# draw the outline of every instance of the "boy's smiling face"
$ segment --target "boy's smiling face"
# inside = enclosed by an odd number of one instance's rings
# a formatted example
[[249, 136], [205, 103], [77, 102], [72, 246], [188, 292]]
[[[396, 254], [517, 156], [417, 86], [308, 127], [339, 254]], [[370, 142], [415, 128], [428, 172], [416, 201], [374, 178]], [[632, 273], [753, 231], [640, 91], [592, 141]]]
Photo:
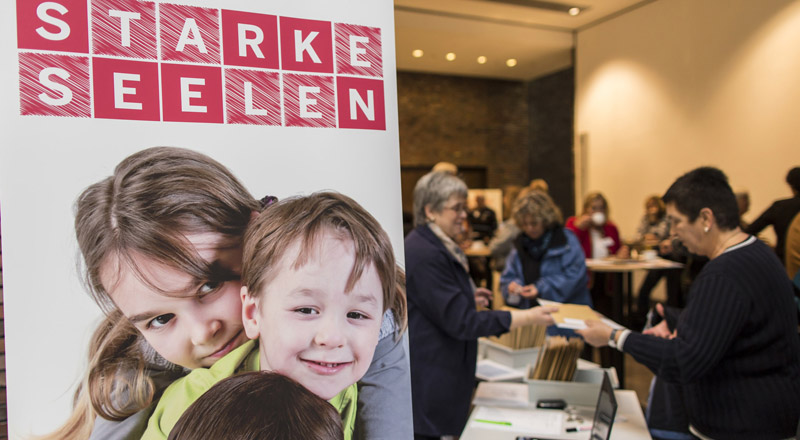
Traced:
[[246, 288], [242, 288], [243, 316], [246, 333], [251, 338], [260, 337], [260, 351], [261, 369], [277, 371], [295, 380], [322, 398], [331, 399], [345, 388], [361, 379], [370, 365], [378, 339], [383, 311], [382, 284], [373, 263], [368, 265], [352, 289], [346, 292], [346, 286], [355, 262], [355, 252], [352, 240], [343, 238], [326, 231], [316, 243], [304, 265], [294, 268], [300, 246], [298, 241], [288, 248], [273, 271], [276, 276], [267, 282], [258, 299], [247, 295]]

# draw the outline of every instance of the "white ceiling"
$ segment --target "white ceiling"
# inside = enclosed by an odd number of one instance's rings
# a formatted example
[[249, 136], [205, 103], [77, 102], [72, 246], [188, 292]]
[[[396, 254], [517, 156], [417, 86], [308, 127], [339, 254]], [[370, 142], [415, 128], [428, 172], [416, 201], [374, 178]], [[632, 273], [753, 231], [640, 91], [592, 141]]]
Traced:
[[[533, 0], [395, 0], [397, 70], [516, 80], [527, 80], [560, 70], [571, 65], [574, 34], [578, 31], [656, 0], [576, 0], [575, 4], [562, 0], [549, 0], [545, 2]], [[583, 10], [576, 17], [562, 11], [534, 7], [534, 3], [540, 6], [568, 9], [574, 5]], [[412, 57], [412, 50], [421, 49], [425, 55], [419, 58]], [[511, 57], [517, 60], [516, 67], [508, 67], [505, 61]], [[457, 54], [455, 60], [449, 62], [444, 56], [450, 52]], [[486, 64], [477, 63], [478, 56], [486, 56]]]

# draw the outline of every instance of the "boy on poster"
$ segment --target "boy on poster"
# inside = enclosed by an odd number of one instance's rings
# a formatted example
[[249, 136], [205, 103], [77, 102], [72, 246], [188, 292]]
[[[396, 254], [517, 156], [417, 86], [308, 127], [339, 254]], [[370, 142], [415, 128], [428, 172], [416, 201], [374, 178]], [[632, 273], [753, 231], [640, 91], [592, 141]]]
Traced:
[[341, 413], [345, 440], [352, 438], [356, 415], [357, 382], [367, 372], [380, 334], [392, 331], [381, 323], [382, 314], [404, 294], [397, 286], [395, 258], [388, 237], [375, 219], [349, 197], [333, 193], [318, 193], [310, 196], [288, 199], [266, 208], [250, 225], [245, 236], [242, 275], [242, 294], [244, 328], [248, 337], [255, 339], [230, 352], [211, 367], [197, 369], [168, 387], [150, 419], [143, 440], [165, 439], [184, 411], [201, 395], [219, 381], [240, 371], [271, 370], [284, 374], [332, 404]]

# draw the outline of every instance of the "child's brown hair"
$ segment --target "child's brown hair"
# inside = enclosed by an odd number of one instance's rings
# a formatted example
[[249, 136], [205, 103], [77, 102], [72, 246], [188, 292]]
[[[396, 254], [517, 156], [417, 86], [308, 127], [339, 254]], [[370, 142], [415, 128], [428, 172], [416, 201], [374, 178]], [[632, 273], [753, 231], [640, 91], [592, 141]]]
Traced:
[[220, 381], [203, 394], [186, 410], [169, 434], [168, 440], [188, 440], [211, 439], [241, 440], [262, 439], [303, 440], [309, 439], [324, 440], [341, 440], [343, 436], [342, 422], [339, 414], [332, 405], [291, 379], [278, 373], [266, 371], [255, 371], [236, 375]]
[[115, 306], [100, 279], [101, 272], [110, 259], [122, 259], [137, 271], [133, 255], [140, 255], [181, 271], [200, 281], [221, 281], [233, 275], [221, 271], [200, 257], [185, 235], [208, 232], [222, 234], [224, 243], [238, 247], [253, 211], [260, 210], [260, 205], [228, 169], [208, 156], [191, 150], [172, 147], [153, 147], [135, 153], [122, 160], [116, 167], [112, 175], [90, 186], [82, 192], [75, 204], [75, 230], [82, 258], [85, 283], [94, 300], [107, 316], [97, 329], [91, 341], [88, 373], [77, 392], [72, 415], [59, 430], [43, 438], [62, 439], [88, 439], [96, 416], [111, 420], [122, 420], [150, 405], [155, 397], [156, 388], [144, 372], [148, 362], [145, 357], [148, 346], [138, 331]]

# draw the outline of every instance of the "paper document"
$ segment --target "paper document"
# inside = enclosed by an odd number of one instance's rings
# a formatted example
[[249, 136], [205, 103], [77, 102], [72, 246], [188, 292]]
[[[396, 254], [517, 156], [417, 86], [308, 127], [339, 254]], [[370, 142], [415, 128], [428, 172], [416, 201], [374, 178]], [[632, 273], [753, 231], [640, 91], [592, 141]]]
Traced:
[[565, 412], [558, 410], [513, 409], [479, 406], [474, 410], [470, 427], [477, 428], [507, 431], [521, 431], [531, 435], [558, 435], [562, 433]]
[[599, 313], [592, 310], [589, 306], [583, 305], [558, 303], [554, 301], [539, 299], [540, 305], [551, 305], [559, 307], [559, 311], [551, 314], [556, 322], [556, 327], [577, 330], [586, 328], [585, 320], [590, 319], [595, 320], [599, 320], [612, 328], [619, 329], [623, 329], [623, 326], [611, 320]]
[[528, 384], [524, 383], [481, 382], [478, 386], [472, 403], [476, 406], [486, 405], [491, 406], [529, 407], [529, 388]]
[[477, 362], [476, 375], [477, 378], [485, 381], [495, 382], [493, 381], [516, 381], [521, 382], [524, 376], [525, 371], [522, 369], [517, 370], [489, 359], [482, 359]]
[[551, 315], [559, 326], [564, 325], [575, 325], [576, 322], [581, 322], [585, 320], [597, 320], [601, 317], [588, 306], [575, 304], [560, 304], [558, 311], [551, 314]]

